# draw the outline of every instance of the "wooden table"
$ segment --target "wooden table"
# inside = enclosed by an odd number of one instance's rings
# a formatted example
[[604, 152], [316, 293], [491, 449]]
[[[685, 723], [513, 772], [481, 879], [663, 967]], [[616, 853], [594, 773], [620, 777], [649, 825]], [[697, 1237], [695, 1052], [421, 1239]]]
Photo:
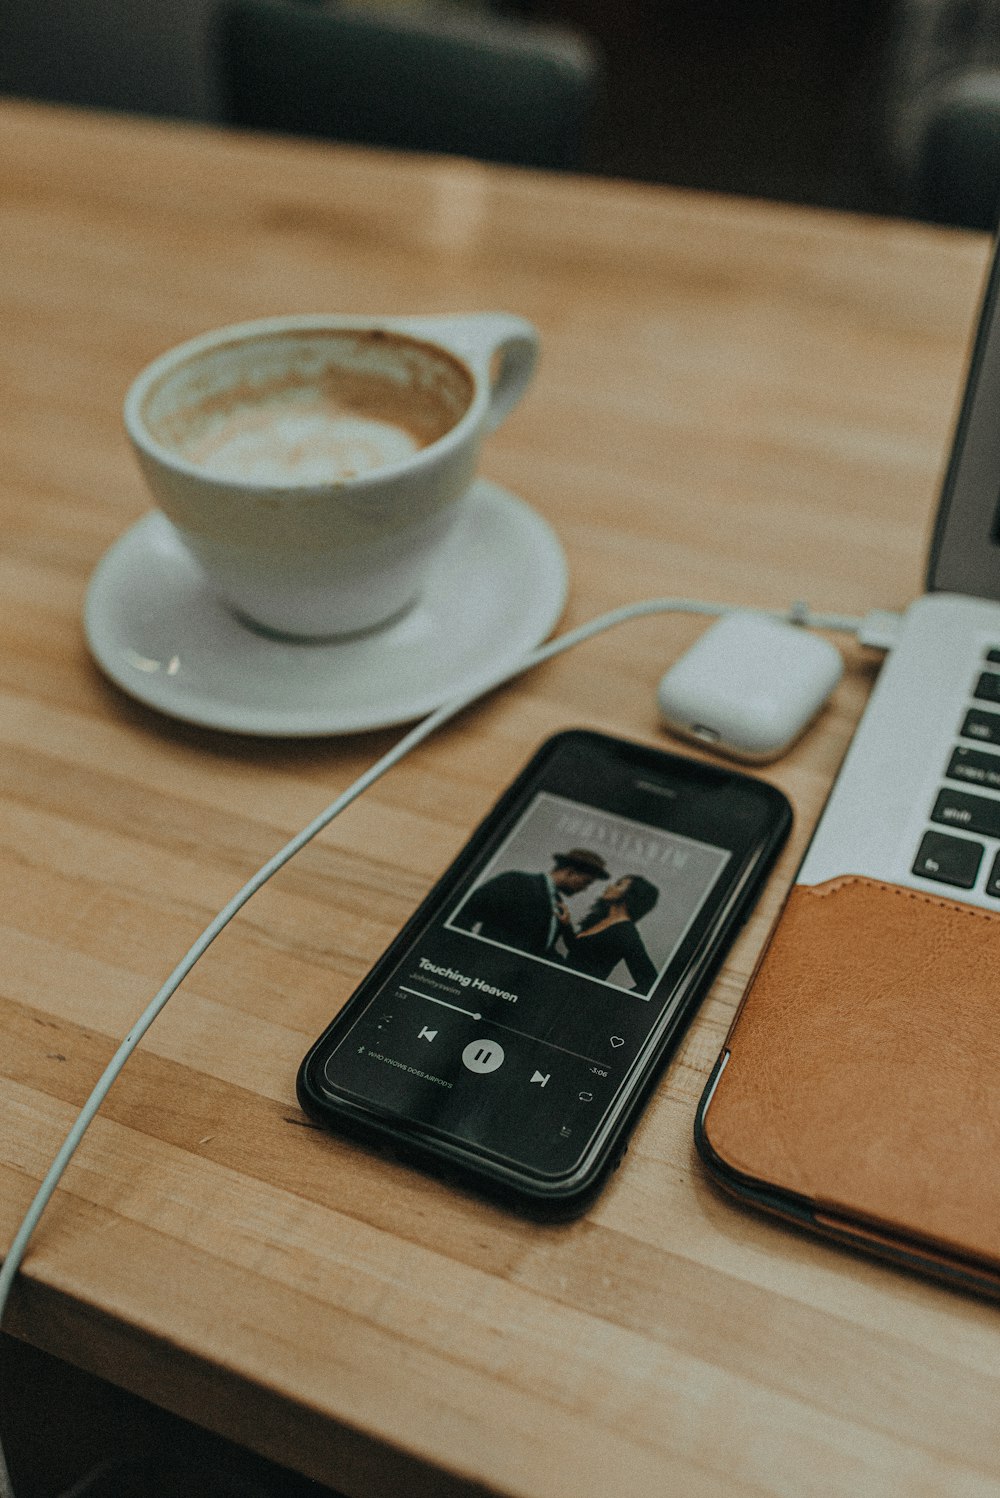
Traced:
[[[6, 104], [0, 111], [2, 623], [0, 627], [1, 1237], [7, 1243], [60, 1140], [120, 1037], [203, 925], [257, 865], [393, 741], [392, 733], [301, 742], [255, 741], [190, 728], [142, 709], [107, 683], [89, 659], [79, 622], [86, 583], [101, 554], [149, 503], [120, 427], [121, 398], [134, 373], [168, 345], [215, 325], [276, 312], [517, 309], [540, 326], [545, 356], [533, 391], [484, 452], [484, 474], [522, 495], [557, 527], [571, 562], [567, 625], [629, 600], [670, 591], [772, 607], [798, 598], [841, 612], [900, 606], [915, 594], [988, 249], [983, 237], [652, 189], [377, 155]], [[1000, 1481], [1000, 1317], [994, 1308], [755, 1218], [717, 1196], [691, 1145], [694, 1106], [868, 692], [877, 664], [856, 648], [832, 705], [794, 752], [766, 773], [793, 799], [798, 823], [788, 851], [636, 1133], [626, 1163], [584, 1220], [555, 1228], [528, 1224], [305, 1126], [293, 1097], [297, 1061], [529, 753], [547, 734], [576, 723], [662, 744], [653, 686], [702, 625], [679, 617], [636, 622], [540, 669], [451, 725], [375, 788], [265, 889], [197, 967], [113, 1089], [40, 1228], [8, 1315], [12, 1333], [353, 1495], [495, 1493], [547, 1498], [665, 1495], [996, 1495]]]

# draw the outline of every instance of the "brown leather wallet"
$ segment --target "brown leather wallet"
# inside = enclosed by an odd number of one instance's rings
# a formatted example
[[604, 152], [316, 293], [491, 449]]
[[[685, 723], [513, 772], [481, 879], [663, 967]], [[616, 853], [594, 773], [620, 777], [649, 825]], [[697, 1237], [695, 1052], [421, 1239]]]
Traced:
[[695, 1131], [700, 1152], [719, 1183], [758, 1205], [851, 1244], [1000, 1296], [1000, 961], [1000, 913], [866, 878], [847, 876], [818, 886], [796, 885], [737, 1015], [702, 1099]]

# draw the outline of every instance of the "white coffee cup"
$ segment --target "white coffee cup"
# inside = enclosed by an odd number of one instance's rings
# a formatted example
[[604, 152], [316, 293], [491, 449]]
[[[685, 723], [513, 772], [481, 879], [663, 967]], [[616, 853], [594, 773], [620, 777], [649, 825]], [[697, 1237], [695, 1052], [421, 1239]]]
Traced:
[[373, 629], [409, 608], [417, 598], [429, 565], [458, 516], [476, 470], [481, 439], [499, 425], [526, 390], [538, 357], [538, 331], [524, 319], [504, 312], [422, 317], [287, 316], [230, 326], [202, 335], [162, 355], [138, 376], [125, 397], [124, 422], [152, 494], [221, 598], [244, 620], [280, 634], [317, 638]]

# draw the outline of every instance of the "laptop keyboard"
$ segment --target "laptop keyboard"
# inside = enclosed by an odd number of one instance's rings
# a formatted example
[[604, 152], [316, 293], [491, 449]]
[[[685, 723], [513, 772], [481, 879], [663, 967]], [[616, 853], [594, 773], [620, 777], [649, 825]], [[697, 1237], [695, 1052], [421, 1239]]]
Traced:
[[[986, 868], [985, 894], [1000, 901], [1000, 799], [975, 793], [979, 790], [1000, 792], [1000, 647], [987, 650], [973, 693], [975, 705], [968, 706], [959, 733], [961, 739], [989, 748], [973, 747], [966, 741], [953, 746], [944, 773], [946, 783], [938, 792], [929, 818], [933, 826], [923, 834], [911, 873], [962, 890], [972, 890]], [[938, 830], [941, 826], [961, 831], [962, 836]]]

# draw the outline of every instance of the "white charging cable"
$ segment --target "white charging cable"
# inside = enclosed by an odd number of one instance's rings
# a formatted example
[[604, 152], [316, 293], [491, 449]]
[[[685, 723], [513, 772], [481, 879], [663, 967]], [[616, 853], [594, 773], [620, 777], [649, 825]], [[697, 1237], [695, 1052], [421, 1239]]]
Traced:
[[[67, 1166], [107, 1094], [134, 1049], [203, 953], [252, 896], [280, 869], [357, 798], [423, 741], [472, 703], [527, 670], [611, 628], [636, 618], [670, 612], [717, 616], [733, 612], [735, 606], [680, 598], [662, 598], [642, 601], [615, 609], [567, 632], [493, 674], [428, 715], [270, 859], [244, 885], [220, 911], [187, 952], [122, 1041], [87, 1100], [43, 1180], [19, 1228], [0, 1272], [0, 1321], [1, 1325], [10, 1291], [32, 1235]], [[874, 648], [888, 649], [891, 643], [895, 616], [879, 612], [860, 618], [813, 613], [800, 602], [783, 612], [773, 611], [771, 617], [814, 629], [852, 634]], [[0, 1442], [0, 1498], [15, 1498], [3, 1450]]]

